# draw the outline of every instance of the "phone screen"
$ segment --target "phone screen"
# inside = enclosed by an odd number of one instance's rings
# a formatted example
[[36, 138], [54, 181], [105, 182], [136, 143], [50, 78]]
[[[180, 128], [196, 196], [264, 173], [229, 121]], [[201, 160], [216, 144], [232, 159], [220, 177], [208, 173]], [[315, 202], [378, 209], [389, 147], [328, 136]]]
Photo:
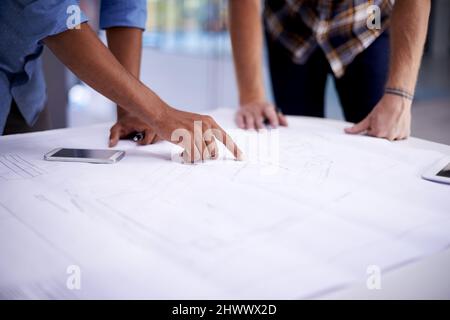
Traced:
[[115, 150], [97, 150], [75, 149], [62, 149], [52, 155], [52, 157], [67, 158], [72, 158], [95, 159], [105, 159], [105, 160], [110, 158], [115, 154], [118, 152]]
[[450, 178], [450, 162], [446, 167], [437, 174], [437, 176]]

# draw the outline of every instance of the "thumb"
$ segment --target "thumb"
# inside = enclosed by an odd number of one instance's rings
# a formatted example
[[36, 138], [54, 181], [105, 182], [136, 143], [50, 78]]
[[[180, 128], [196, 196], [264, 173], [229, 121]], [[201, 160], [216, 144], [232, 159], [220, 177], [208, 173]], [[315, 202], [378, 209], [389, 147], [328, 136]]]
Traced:
[[356, 124], [352, 127], [344, 129], [347, 134], [358, 134], [368, 130], [370, 126], [370, 117], [368, 116], [363, 120], [357, 124]]
[[118, 128], [113, 127], [111, 130], [109, 140], [109, 147], [111, 148], [116, 146], [120, 138], [120, 129]]

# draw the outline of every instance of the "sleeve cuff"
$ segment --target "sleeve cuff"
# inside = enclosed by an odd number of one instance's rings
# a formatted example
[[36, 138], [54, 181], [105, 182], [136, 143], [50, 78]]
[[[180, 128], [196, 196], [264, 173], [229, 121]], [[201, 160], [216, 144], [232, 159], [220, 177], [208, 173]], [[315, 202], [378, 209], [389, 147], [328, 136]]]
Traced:
[[133, 1], [118, 1], [111, 0], [107, 1], [102, 1], [100, 16], [100, 29], [106, 29], [112, 27], [131, 27], [145, 30], [145, 28], [147, 17], [146, 2], [145, 0]]
[[[58, 34], [68, 30], [77, 25], [88, 21], [87, 17], [83, 13], [80, 8], [77, 0], [56, 1], [52, 0], [47, 2], [39, 1], [25, 7], [23, 11], [23, 17], [27, 20], [28, 28], [24, 28], [29, 32], [24, 36], [34, 42], [39, 42], [49, 36]], [[71, 7], [77, 8], [74, 10], [70, 10]]]

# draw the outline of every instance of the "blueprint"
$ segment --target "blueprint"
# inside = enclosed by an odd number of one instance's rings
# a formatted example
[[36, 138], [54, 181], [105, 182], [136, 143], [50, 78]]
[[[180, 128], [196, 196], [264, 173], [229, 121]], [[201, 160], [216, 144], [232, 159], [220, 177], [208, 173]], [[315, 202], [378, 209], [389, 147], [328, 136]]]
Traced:
[[[220, 110], [212, 114], [229, 132], [247, 156], [244, 162], [235, 161], [222, 147], [220, 160], [190, 165], [182, 164], [172, 159], [180, 150], [166, 141], [145, 147], [135, 146], [132, 142], [122, 141], [116, 148], [128, 152], [123, 160], [113, 165], [53, 162], [43, 161], [43, 155], [54, 148], [106, 148], [109, 124], [0, 138], [0, 299], [35, 298], [46, 299], [59, 298], [262, 299], [314, 298], [367, 278], [367, 267], [375, 265], [386, 272], [444, 249], [450, 245], [450, 186], [424, 181], [420, 177], [422, 171], [446, 155], [438, 152], [410, 148], [398, 143], [362, 136], [347, 136], [343, 132], [344, 123], [331, 126], [316, 120], [290, 118], [290, 128], [250, 132], [234, 129], [231, 110]], [[80, 287], [73, 289], [67, 283], [72, 265], [80, 271]]]

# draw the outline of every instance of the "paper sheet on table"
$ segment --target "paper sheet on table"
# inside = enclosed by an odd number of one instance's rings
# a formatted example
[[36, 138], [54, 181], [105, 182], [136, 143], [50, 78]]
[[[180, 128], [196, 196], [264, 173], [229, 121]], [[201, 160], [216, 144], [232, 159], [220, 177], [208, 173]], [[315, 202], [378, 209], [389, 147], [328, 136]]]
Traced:
[[[443, 157], [441, 153], [407, 148], [400, 144], [364, 137], [345, 136], [341, 128], [325, 126], [319, 122], [293, 119], [289, 127], [260, 134], [231, 129], [231, 134], [247, 154], [248, 161], [238, 162], [228, 159], [196, 165], [184, 165], [171, 161], [172, 145], [164, 143], [146, 147], [135, 147], [131, 142], [121, 142], [118, 148], [127, 150], [127, 156], [116, 165], [45, 162], [42, 155], [55, 147], [106, 148], [108, 125], [0, 138], [0, 298], [290, 298], [315, 297], [365, 279], [367, 267], [374, 264], [386, 271], [445, 248], [450, 244], [450, 187], [421, 180], [420, 174], [426, 167]], [[81, 290], [69, 290], [67, 268], [74, 265], [81, 269]], [[217, 119], [226, 127], [231, 127], [232, 111], [217, 111]], [[256, 142], [267, 148], [254, 148]]]

